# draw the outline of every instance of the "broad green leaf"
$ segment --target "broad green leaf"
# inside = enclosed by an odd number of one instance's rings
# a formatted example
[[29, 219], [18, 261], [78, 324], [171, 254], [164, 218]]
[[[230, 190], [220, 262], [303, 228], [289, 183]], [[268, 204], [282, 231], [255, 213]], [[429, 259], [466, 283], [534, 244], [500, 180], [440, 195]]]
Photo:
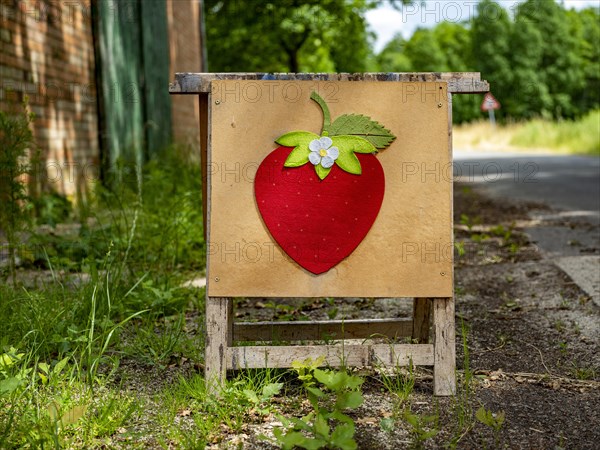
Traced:
[[306, 437], [301, 433], [297, 431], [290, 431], [285, 434], [279, 433], [275, 433], [274, 429], [274, 434], [276, 438], [282, 446], [283, 449], [291, 449], [295, 447], [300, 447], [309, 450], [317, 450], [325, 446], [326, 442], [322, 439], [314, 438], [310, 439]]
[[395, 422], [393, 418], [389, 417], [390, 418], [383, 418], [380, 422], [380, 427], [383, 431], [387, 432], [391, 432], [394, 428]]
[[355, 408], [359, 407], [363, 402], [363, 398], [359, 391], [351, 391], [350, 392], [346, 392], [339, 394], [337, 399], [336, 406], [338, 409]]
[[320, 389], [313, 387], [306, 387], [307, 391], [314, 395], [315, 397], [320, 398], [324, 396], [325, 395]]
[[260, 403], [260, 400], [259, 400], [257, 395], [256, 392], [255, 392], [251, 390], [245, 389], [243, 392], [247, 399], [256, 404]]
[[330, 126], [327, 130], [330, 136], [350, 135], [363, 137], [378, 149], [383, 149], [390, 145], [396, 137], [391, 132], [382, 125], [366, 116], [358, 114], [345, 114], [338, 117]]
[[343, 149], [347, 151], [359, 153], [373, 153], [377, 151], [377, 150], [373, 144], [363, 137], [350, 135], [344, 135], [340, 136], [332, 136], [333, 145], [338, 147], [341, 151]]
[[42, 372], [38, 372], [38, 374], [42, 382], [42, 384], [46, 385], [48, 381], [48, 377], [44, 374]]
[[325, 439], [329, 439], [330, 432], [330, 428], [327, 420], [322, 414], [318, 414], [315, 420], [314, 425], [316, 434], [320, 435], [321, 436]]
[[281, 390], [283, 386], [283, 383], [270, 383], [263, 387], [262, 394], [262, 400], [264, 401], [268, 400], [275, 395], [277, 395]]
[[310, 427], [304, 420], [296, 418], [290, 418], [290, 423], [292, 423], [294, 427], [294, 429], [299, 430], [303, 430], [308, 431], [311, 429]]
[[334, 373], [331, 371], [326, 371], [318, 369], [314, 369], [314, 376], [320, 383], [324, 384], [327, 388], [332, 389], [332, 381], [334, 377]]
[[350, 388], [351, 389], [355, 389], [362, 385], [364, 381], [363, 377], [353, 375], [349, 375], [346, 381], [346, 387]]
[[334, 419], [344, 423], [348, 423], [352, 424], [353, 423], [353, 419], [345, 414], [344, 414], [339, 410], [334, 410], [330, 416], [331, 419]]
[[43, 362], [38, 364], [38, 367], [43, 373], [48, 374], [49, 372], [49, 367], [47, 363], [46, 363]]
[[315, 166], [315, 169], [317, 174], [322, 181], [330, 172], [331, 170], [331, 168], [327, 168], [327, 169], [323, 167], [319, 164], [320, 165]]
[[0, 396], [14, 392], [19, 386], [21, 384], [21, 380], [15, 377], [11, 377], [0, 381]]
[[309, 149], [307, 144], [302, 144], [297, 146], [296, 146], [288, 156], [284, 164], [285, 167], [298, 167], [303, 165], [309, 162], [308, 157], [310, 153], [310, 149]]
[[311, 141], [320, 137], [314, 133], [303, 131], [294, 131], [285, 134], [276, 139], [275, 142], [280, 145], [288, 147], [296, 147], [300, 145], [304, 145], [308, 146]]
[[360, 162], [354, 152], [342, 150], [340, 148], [340, 153], [338, 157], [335, 162], [341, 169], [351, 174], [360, 175], [362, 171], [361, 168]]
[[354, 437], [355, 429], [353, 424], [344, 423], [337, 426], [333, 432], [331, 436], [331, 444], [343, 450], [354, 450], [357, 448], [357, 444], [353, 438]]
[[69, 359], [69, 357], [66, 357], [64, 358], [56, 364], [53, 370], [53, 375], [59, 375], [62, 371], [66, 365]]

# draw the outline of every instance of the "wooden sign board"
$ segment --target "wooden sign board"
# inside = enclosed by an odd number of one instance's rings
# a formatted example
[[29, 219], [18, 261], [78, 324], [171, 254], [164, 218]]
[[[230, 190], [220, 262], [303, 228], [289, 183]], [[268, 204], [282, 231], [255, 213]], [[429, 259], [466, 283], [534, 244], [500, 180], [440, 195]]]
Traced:
[[[384, 83], [376, 82], [286, 81], [227, 80], [212, 82], [210, 101], [208, 166], [208, 296], [216, 297], [453, 297], [452, 178], [448, 92], [446, 82]], [[327, 272], [315, 275], [303, 269], [281, 250], [268, 232], [257, 207], [254, 194], [254, 175], [264, 158], [279, 146], [273, 141], [285, 133], [299, 129], [320, 133], [323, 117], [317, 104], [309, 99], [314, 90], [328, 103], [333, 118], [343, 114], [358, 113], [369, 116], [387, 127], [398, 137], [389, 147], [376, 155], [385, 172], [385, 193], [380, 211], [372, 227], [360, 245], [344, 260]]]

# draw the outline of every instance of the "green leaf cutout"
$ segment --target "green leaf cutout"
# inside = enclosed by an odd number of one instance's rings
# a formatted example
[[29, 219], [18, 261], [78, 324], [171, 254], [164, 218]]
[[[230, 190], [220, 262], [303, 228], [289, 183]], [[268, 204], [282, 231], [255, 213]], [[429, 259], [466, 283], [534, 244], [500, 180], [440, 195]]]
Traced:
[[319, 136], [313, 133], [304, 131], [295, 131], [284, 134], [274, 141], [280, 145], [290, 147], [296, 147], [302, 145], [308, 145], [312, 140], [320, 138]]
[[391, 132], [382, 125], [366, 116], [358, 114], [345, 114], [338, 117], [326, 130], [330, 136], [347, 135], [352, 135], [362, 137], [368, 141], [374, 146], [379, 149], [383, 149], [390, 145], [396, 137]]
[[331, 136], [333, 143], [333, 145], [338, 147], [339, 149], [343, 148], [349, 151], [359, 153], [373, 153], [377, 151], [374, 145], [365, 138], [357, 136], [349, 135], [343, 135], [341, 136]]
[[279, 137], [275, 142], [282, 146], [293, 147], [295, 148], [288, 156], [284, 164], [285, 167], [298, 167], [304, 165], [309, 161], [308, 157], [310, 152], [308, 145], [312, 140], [320, 138], [319, 136], [313, 133], [304, 131], [292, 131], [294, 132], [287, 133]]
[[310, 150], [307, 145], [302, 144], [296, 147], [290, 153], [286, 159], [284, 166], [287, 167], [298, 167], [303, 165], [309, 162], [308, 155], [309, 157]]
[[340, 168], [347, 172], [352, 174], [359, 175], [362, 173], [360, 162], [354, 152], [340, 149], [340, 153], [338, 157], [335, 162]]
[[331, 166], [330, 168], [325, 168], [319, 164], [320, 165], [316, 165], [315, 168], [317, 174], [322, 181], [330, 172], [331, 170]]

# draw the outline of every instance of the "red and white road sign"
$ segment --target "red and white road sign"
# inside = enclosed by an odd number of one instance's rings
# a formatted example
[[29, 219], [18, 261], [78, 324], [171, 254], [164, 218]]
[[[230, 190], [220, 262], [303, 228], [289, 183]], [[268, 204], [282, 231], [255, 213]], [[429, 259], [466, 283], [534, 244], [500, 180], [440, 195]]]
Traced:
[[481, 110], [484, 111], [496, 110], [501, 108], [501, 106], [498, 100], [489, 92], [485, 94], [483, 101], [481, 105]]

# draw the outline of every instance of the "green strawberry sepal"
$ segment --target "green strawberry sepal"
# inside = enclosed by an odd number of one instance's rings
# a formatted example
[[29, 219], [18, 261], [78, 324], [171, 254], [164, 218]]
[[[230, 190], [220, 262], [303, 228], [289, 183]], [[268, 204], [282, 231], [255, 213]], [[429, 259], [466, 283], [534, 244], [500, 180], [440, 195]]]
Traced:
[[309, 162], [315, 166], [315, 170], [321, 181], [329, 174], [334, 164], [350, 174], [358, 175], [362, 173], [360, 162], [355, 153], [375, 153], [380, 149], [387, 148], [395, 138], [393, 134], [378, 123], [365, 116], [359, 115], [342, 115], [331, 124], [329, 111], [326, 102], [314, 91], [310, 98], [318, 103], [323, 112], [324, 122], [321, 136], [314, 133], [303, 131], [295, 131], [284, 134], [274, 141], [278, 144], [287, 147], [294, 147], [284, 163], [284, 167], [299, 167]]

